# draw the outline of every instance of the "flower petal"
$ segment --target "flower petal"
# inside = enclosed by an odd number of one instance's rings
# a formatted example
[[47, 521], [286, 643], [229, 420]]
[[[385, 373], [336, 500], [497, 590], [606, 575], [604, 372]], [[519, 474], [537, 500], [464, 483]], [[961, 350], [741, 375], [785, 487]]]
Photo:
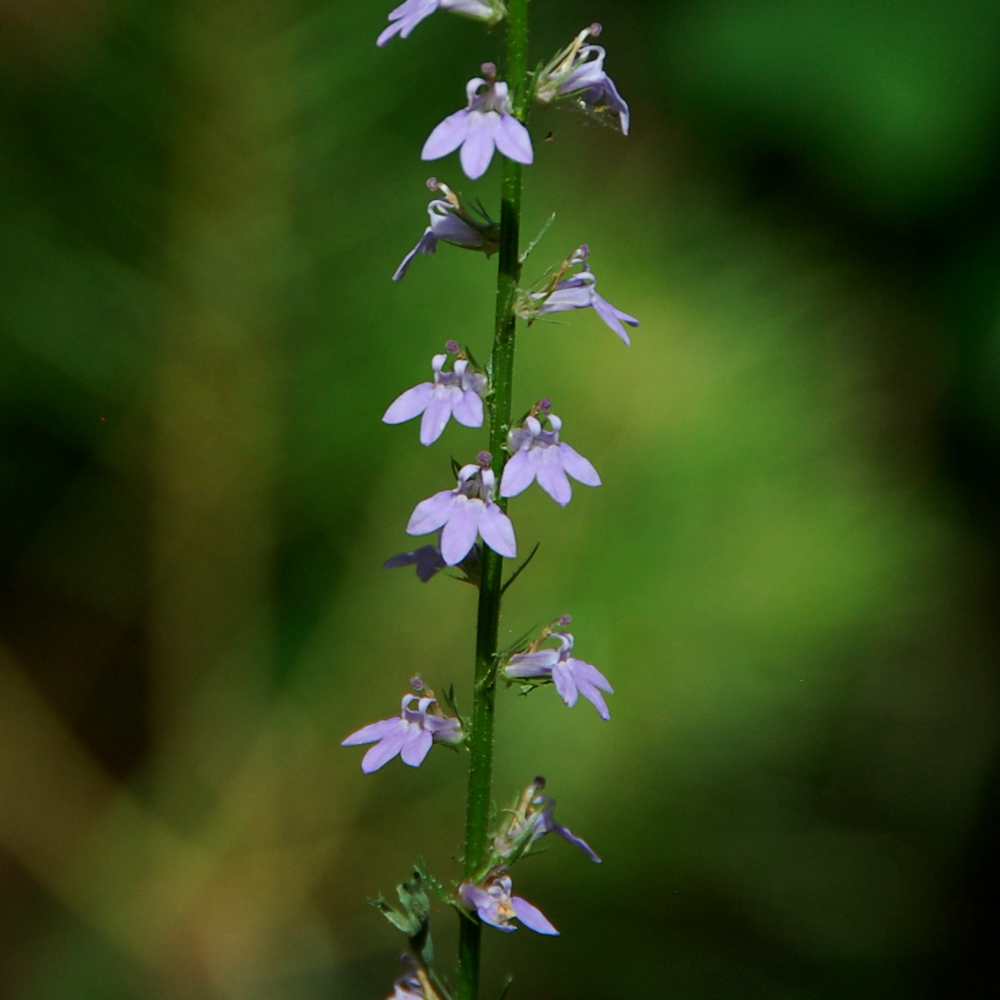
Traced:
[[482, 398], [472, 389], [466, 389], [462, 394], [460, 399], [454, 404], [453, 415], [458, 422], [466, 427], [477, 428], [483, 426], [484, 412]]
[[550, 675], [553, 667], [558, 660], [558, 651], [554, 649], [544, 649], [531, 652], [512, 655], [504, 669], [504, 674], [511, 678], [521, 678], [546, 677]]
[[462, 495], [455, 496], [449, 517], [441, 536], [441, 550], [445, 563], [450, 566], [458, 564], [467, 555], [475, 541], [478, 530], [479, 510], [482, 506], [482, 501], [470, 499]]
[[404, 736], [403, 730], [400, 728], [388, 735], [368, 751], [363, 758], [361, 766], [364, 773], [371, 773], [379, 769], [398, 754], [402, 747]]
[[414, 535], [425, 534], [436, 530], [446, 523], [451, 515], [452, 506], [455, 498], [453, 491], [447, 490], [438, 493], [418, 503], [413, 512], [406, 529], [407, 533]]
[[430, 401], [434, 386], [429, 382], [425, 382], [410, 389], [401, 394], [387, 409], [382, 419], [386, 424], [397, 424], [412, 419], [424, 411]]
[[614, 690], [607, 679], [596, 667], [576, 657], [569, 657], [567, 663], [575, 678], [587, 681], [596, 687], [600, 688], [608, 693], [613, 694]]
[[518, 495], [530, 486], [536, 476], [536, 468], [534, 458], [530, 450], [518, 450], [508, 461], [505, 465], [500, 487], [500, 495], [506, 498]]
[[513, 527], [511, 521], [495, 503], [489, 503], [479, 516], [479, 532], [486, 544], [500, 555], [509, 558], [516, 557], [516, 541]]
[[553, 667], [552, 676], [558, 693], [566, 705], [571, 708], [575, 706], [578, 698], [578, 690], [572, 672], [565, 661], [560, 661]]
[[510, 114], [504, 114], [501, 119], [495, 138], [496, 147], [507, 158], [529, 166], [533, 161], [533, 150], [529, 131], [525, 126]]
[[383, 720], [365, 726], [351, 734], [342, 741], [341, 746], [347, 746], [356, 745], [374, 742], [382, 739], [390, 733], [399, 728], [401, 721], [400, 716], [389, 719]]
[[475, 110], [467, 111], [468, 119], [466, 129], [466, 136], [461, 150], [460, 159], [463, 170], [470, 179], [477, 179], [485, 173], [492, 159], [495, 147], [495, 139], [500, 123], [500, 114], [494, 111], [483, 112]]
[[436, 385], [422, 417], [419, 439], [422, 444], [428, 446], [438, 440], [451, 417], [452, 409], [453, 391], [446, 386]]
[[427, 255], [435, 253], [438, 239], [429, 226], [424, 232], [416, 245], [403, 259], [392, 276], [393, 282], [398, 282], [405, 275], [412, 260], [418, 252]]
[[601, 863], [601, 859], [583, 839], [575, 835], [566, 827], [559, 824], [554, 824], [552, 828], [555, 832], [569, 843], [578, 848], [591, 860], [596, 863]]
[[452, 152], [465, 142], [468, 131], [468, 123], [469, 113], [465, 108], [447, 117], [436, 126], [424, 144], [421, 154], [422, 160], [430, 160], [440, 158]]
[[622, 325], [622, 320], [635, 328], [640, 325], [637, 319], [618, 309], [594, 291], [593, 296], [593, 307], [601, 318], [623, 341], [626, 345], [630, 345], [630, 337]]
[[577, 688], [584, 698], [592, 703], [600, 716], [605, 721], [609, 721], [610, 717], [610, 713], [605, 700], [603, 696], [593, 684], [585, 678], [579, 677], [575, 678]]
[[559, 935], [558, 931], [537, 908], [521, 897], [511, 896], [511, 905], [522, 924], [538, 933], [546, 935]]
[[558, 446], [562, 466], [565, 472], [582, 484], [594, 487], [600, 486], [602, 481], [593, 465], [566, 443], [561, 442]]
[[401, 757], [404, 763], [412, 767], [417, 767], [422, 763], [430, 749], [433, 741], [432, 733], [425, 729], [421, 729], [412, 735], [408, 734], [402, 746]]
[[572, 488], [563, 468], [558, 448], [552, 447], [547, 447], [540, 450], [537, 466], [537, 477], [539, 485], [558, 503], [562, 506], [568, 505], [572, 497]]

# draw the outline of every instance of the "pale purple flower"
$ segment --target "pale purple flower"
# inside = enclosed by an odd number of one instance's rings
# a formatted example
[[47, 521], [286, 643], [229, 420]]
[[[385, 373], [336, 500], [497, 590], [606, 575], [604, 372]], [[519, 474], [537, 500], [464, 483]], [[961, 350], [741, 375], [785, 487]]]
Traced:
[[390, 12], [388, 18], [391, 23], [378, 36], [377, 45], [383, 46], [398, 33], [401, 38], [407, 38], [415, 26], [438, 9], [447, 10], [493, 25], [502, 20], [506, 12], [502, 2], [485, 2], [485, 0], [408, 0]]
[[407, 694], [402, 699], [400, 716], [380, 721], [363, 727], [343, 740], [341, 745], [348, 746], [370, 743], [377, 744], [367, 751], [362, 761], [362, 770], [367, 774], [376, 771], [399, 754], [405, 764], [415, 768], [422, 763], [434, 741], [455, 745], [460, 744], [464, 738], [460, 721], [456, 718], [441, 716], [435, 697]]
[[[516, 315], [530, 323], [539, 317], [560, 312], [593, 307], [600, 317], [622, 340], [626, 345], [630, 345], [630, 338], [622, 323], [635, 327], [639, 327], [639, 320], [615, 307], [596, 292], [596, 280], [586, 260], [589, 253], [588, 247], [584, 244], [557, 271], [558, 279], [535, 292], [519, 291], [514, 310]], [[578, 266], [582, 269], [568, 278], [560, 278], [572, 266]]]
[[512, 428], [508, 435], [508, 448], [513, 454], [504, 469], [499, 495], [506, 498], [515, 496], [527, 489], [536, 478], [540, 486], [560, 505], [566, 506], [572, 497], [572, 489], [568, 475], [587, 486], [601, 486], [601, 480], [593, 465], [570, 446], [558, 439], [563, 422], [557, 415], [542, 413], [552, 430], [544, 430], [539, 419], [532, 415], [527, 416], [524, 427]]
[[580, 850], [592, 861], [599, 864], [602, 860], [583, 839], [576, 836], [566, 827], [555, 822], [554, 815], [555, 800], [540, 793], [545, 786], [545, 778], [537, 777], [524, 792], [517, 806], [510, 814], [503, 829], [497, 835], [494, 841], [494, 850], [497, 856], [505, 860], [519, 857], [528, 852], [537, 840], [549, 833], [555, 833]]
[[625, 136], [629, 132], [629, 111], [627, 103], [622, 99], [613, 82], [603, 69], [605, 51], [601, 46], [584, 44], [589, 35], [600, 35], [601, 25], [595, 24], [584, 30], [540, 72], [534, 96], [539, 103], [546, 104], [568, 99], [585, 110], [598, 114], [608, 114], [617, 118], [620, 129]]
[[482, 921], [500, 930], [509, 932], [518, 929], [509, 922], [516, 918], [526, 927], [544, 935], [559, 935], [558, 931], [538, 909], [521, 897], [511, 895], [512, 882], [505, 867], [501, 866], [493, 870], [480, 886], [468, 881], [462, 883], [458, 891], [459, 899], [467, 908], [476, 912]]
[[[477, 179], [485, 173], [496, 149], [510, 159], [523, 164], [533, 163], [533, 153], [530, 136], [526, 127], [512, 115], [507, 83], [496, 81], [491, 74], [489, 79], [474, 78], [467, 83], [468, 107], [447, 117], [432, 131], [423, 148], [421, 155], [424, 160], [438, 159], [461, 147], [460, 159], [463, 170], [470, 179]], [[486, 63], [483, 71], [489, 73], [492, 67]]]
[[[499, 244], [499, 225], [480, 208], [470, 210], [448, 186], [433, 177], [426, 182], [430, 190], [442, 193], [444, 197], [432, 200], [428, 205], [429, 225], [414, 248], [405, 256], [393, 275], [392, 280], [399, 281], [405, 274], [412, 260], [418, 253], [428, 255], [435, 253], [438, 242], [442, 241], [464, 248], [484, 251], [488, 257], [497, 251]], [[472, 215], [473, 210], [479, 218]]]
[[465, 558], [475, 543], [477, 535], [491, 548], [503, 557], [512, 558], [516, 556], [516, 543], [513, 527], [509, 519], [492, 499], [496, 476], [491, 469], [477, 464], [469, 464], [460, 469], [456, 489], [439, 492], [418, 504], [412, 514], [406, 529], [410, 535], [420, 535], [443, 528], [441, 536], [441, 553], [447, 566], [457, 565]]
[[449, 354], [437, 354], [432, 359], [433, 381], [421, 383], [400, 395], [389, 407], [382, 418], [385, 423], [396, 424], [409, 420], [422, 413], [419, 440], [428, 446], [439, 439], [452, 415], [462, 425], [473, 428], [481, 427], [483, 423], [483, 409], [482, 396], [486, 393], [487, 380], [485, 375], [467, 370], [470, 362], [465, 358], [456, 359], [451, 373], [443, 370]]
[[606, 721], [611, 717], [601, 690], [612, 695], [613, 689], [605, 676], [592, 665], [571, 655], [575, 639], [569, 633], [554, 631], [549, 634], [559, 643], [559, 649], [543, 648], [512, 655], [502, 671], [509, 680], [536, 679], [551, 679], [558, 693], [568, 707], [575, 705], [580, 694], [594, 705], [602, 719]]

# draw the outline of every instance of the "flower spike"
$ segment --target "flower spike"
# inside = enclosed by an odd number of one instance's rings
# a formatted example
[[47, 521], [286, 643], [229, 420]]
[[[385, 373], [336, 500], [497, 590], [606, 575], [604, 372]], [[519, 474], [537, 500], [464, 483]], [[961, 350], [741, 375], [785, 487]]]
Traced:
[[[511, 429], [508, 435], [508, 448], [513, 454], [505, 466], [500, 488], [500, 495], [506, 498], [515, 496], [527, 489], [536, 478], [540, 486], [561, 506], [566, 506], [572, 497], [572, 489], [568, 475], [587, 486], [601, 486], [601, 479], [591, 463], [558, 437], [563, 423], [560, 418], [539, 404], [525, 420], [524, 426]], [[550, 430], [543, 430], [540, 418], [549, 422]]]
[[[587, 259], [590, 249], [584, 244], [558, 267], [553, 275], [534, 291], [520, 290], [514, 307], [515, 314], [530, 324], [538, 317], [560, 312], [586, 308], [593, 308], [608, 327], [619, 336], [626, 346], [630, 345], [630, 338], [622, 323], [638, 328], [639, 320], [615, 307], [596, 292], [596, 279], [591, 271]], [[563, 276], [574, 267], [580, 267], [579, 271], [567, 278]]]
[[390, 23], [380, 34], [377, 39], [377, 45], [381, 47], [398, 34], [402, 38], [407, 38], [417, 24], [439, 9], [447, 10], [485, 23], [489, 26], [495, 25], [506, 16], [506, 10], [501, 0], [417, 0], [408, 0], [390, 12], [388, 16]]
[[470, 179], [477, 179], [485, 173], [496, 149], [510, 159], [523, 164], [530, 164], [534, 161], [530, 135], [526, 127], [513, 116], [508, 91], [508, 85], [495, 79], [495, 66], [485, 63], [482, 68], [488, 79], [474, 78], [466, 84], [468, 106], [444, 119], [432, 132], [424, 145], [421, 156], [425, 160], [438, 159], [461, 147], [460, 159], [463, 170]]
[[449, 354], [437, 354], [432, 359], [433, 382], [424, 382], [404, 392], [389, 407], [382, 418], [384, 423], [395, 424], [407, 421], [421, 414], [420, 440], [426, 447], [438, 440], [452, 415], [462, 425], [472, 428], [481, 427], [484, 421], [482, 398], [488, 389], [486, 375], [468, 371], [470, 361], [464, 357], [456, 358], [451, 372], [444, 371], [444, 366], [448, 360]]

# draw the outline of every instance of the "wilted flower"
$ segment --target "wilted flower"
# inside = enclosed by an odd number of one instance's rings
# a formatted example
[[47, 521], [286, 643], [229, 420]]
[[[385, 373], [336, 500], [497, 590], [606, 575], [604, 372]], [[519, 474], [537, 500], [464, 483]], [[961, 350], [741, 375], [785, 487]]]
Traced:
[[416, 25], [438, 9], [448, 10], [492, 25], [501, 21], [507, 12], [501, 0], [490, 2], [483, 0], [408, 0], [390, 12], [388, 18], [391, 23], [378, 36], [377, 45], [383, 46], [398, 33], [403, 38], [407, 38]]
[[[613, 689], [605, 676], [593, 666], [571, 655], [574, 643], [574, 637], [570, 633], [546, 630], [542, 637], [529, 651], [512, 655], [503, 670], [504, 676], [510, 680], [551, 679], [557, 691], [567, 706], [574, 707], [580, 693], [595, 706], [601, 718], [607, 721], [611, 716], [601, 692], [613, 693]], [[550, 637], [558, 641], [559, 649], [539, 648], [541, 642]]]
[[[482, 250], [489, 257], [499, 249], [499, 225], [480, 207], [470, 210], [448, 186], [434, 178], [429, 178], [427, 184], [430, 189], [442, 193], [445, 197], [432, 200], [428, 205], [429, 225], [414, 248], [406, 255], [394, 273], [391, 280], [399, 281], [405, 274], [416, 253], [427, 255], [435, 253], [439, 240], [467, 249]], [[473, 217], [472, 210], [480, 217]]]
[[546, 104], [561, 100], [569, 100], [586, 110], [599, 114], [608, 113], [617, 118], [621, 132], [627, 136], [629, 125], [629, 109], [603, 68], [605, 51], [601, 46], [584, 44], [588, 37], [600, 35], [601, 25], [595, 24], [580, 32], [571, 44], [555, 56], [539, 75], [534, 97], [539, 103]]
[[343, 740], [341, 745], [348, 746], [370, 743], [377, 743], [365, 753], [361, 768], [366, 774], [376, 771], [398, 754], [408, 766], [417, 767], [422, 763], [434, 741], [452, 745], [460, 745], [464, 737], [459, 719], [442, 716], [436, 700], [429, 691], [422, 696], [408, 694], [403, 697], [400, 716], [389, 718], [363, 727]]
[[601, 859], [582, 838], [577, 837], [566, 827], [554, 821], [555, 800], [540, 793], [545, 786], [545, 778], [537, 777], [526, 789], [514, 810], [510, 813], [504, 826], [494, 839], [494, 850], [497, 856], [505, 861], [515, 860], [529, 851], [536, 841], [546, 834], [554, 832], [581, 851], [592, 861], [600, 863]]
[[516, 543], [513, 527], [509, 519], [492, 499], [496, 475], [486, 465], [490, 459], [488, 453], [480, 453], [481, 464], [469, 464], [460, 469], [456, 489], [442, 491], [419, 503], [414, 510], [406, 529], [410, 535], [420, 535], [443, 528], [441, 536], [441, 553], [447, 566], [452, 566], [461, 562], [472, 548], [478, 534], [486, 544], [500, 555], [510, 558], [516, 557]]
[[513, 931], [518, 929], [509, 922], [516, 918], [525, 926], [541, 934], [558, 935], [558, 931], [538, 909], [519, 896], [511, 896], [512, 883], [505, 867], [499, 866], [491, 871], [479, 886], [469, 881], [463, 882], [458, 891], [459, 898], [470, 910], [474, 910], [482, 921], [503, 931]]
[[409, 420], [422, 413], [420, 440], [423, 445], [430, 445], [440, 437], [452, 415], [462, 425], [473, 428], [481, 427], [483, 423], [483, 411], [482, 396], [486, 393], [487, 380], [485, 375], [468, 371], [469, 361], [465, 358], [457, 358], [450, 373], [443, 370], [449, 354], [437, 354], [432, 359], [433, 381], [421, 383], [400, 395], [389, 407], [382, 418], [384, 423], [395, 424]]
[[491, 161], [495, 148], [510, 159], [523, 164], [533, 163], [533, 152], [528, 129], [512, 115], [507, 83], [495, 81], [493, 64], [484, 64], [483, 69], [489, 79], [474, 78], [467, 83], [468, 107], [445, 118], [429, 135], [421, 154], [423, 160], [432, 160], [442, 157], [461, 147], [460, 160], [464, 171], [470, 179], [477, 179], [485, 173]]
[[567, 444], [558, 440], [563, 421], [555, 414], [547, 413], [545, 408], [535, 407], [536, 411], [549, 423], [551, 430], [544, 430], [538, 417], [530, 415], [526, 418], [524, 426], [511, 429], [508, 435], [508, 448], [513, 454], [505, 466], [499, 492], [502, 497], [513, 497], [524, 491], [537, 478], [539, 484], [559, 505], [566, 506], [572, 497], [572, 489], [567, 474], [585, 485], [596, 487], [601, 485], [601, 479], [592, 464]]

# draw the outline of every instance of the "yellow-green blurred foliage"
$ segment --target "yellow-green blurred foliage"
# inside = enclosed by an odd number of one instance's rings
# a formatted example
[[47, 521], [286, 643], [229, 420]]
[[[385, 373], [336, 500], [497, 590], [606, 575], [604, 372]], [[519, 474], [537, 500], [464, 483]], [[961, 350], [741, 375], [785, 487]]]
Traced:
[[[512, 998], [651, 997], [722, 1000], [994, 995], [996, 922], [984, 895], [996, 822], [997, 648], [993, 599], [998, 367], [1000, 8], [984, 0], [534, 3], [533, 59], [547, 56], [590, 20], [604, 21], [608, 69], [633, 109], [629, 138], [566, 111], [535, 117], [536, 164], [526, 171], [526, 233], [557, 214], [525, 277], [587, 241], [602, 293], [643, 321], [628, 350], [590, 313], [520, 333], [514, 409], [550, 395], [569, 441], [596, 464], [605, 482], [561, 510], [537, 489], [511, 503], [522, 552], [542, 546], [505, 605], [504, 637], [572, 612], [579, 651], [616, 685], [607, 725], [584, 702], [569, 712], [551, 690], [500, 698], [495, 795], [500, 807], [539, 772], [559, 802], [559, 816], [605, 857], [597, 868], [562, 843], [518, 869], [518, 887], [562, 929], [561, 938], [486, 936], [486, 999], [513, 973]], [[417, 157], [426, 132], [456, 106], [481, 61], [501, 56], [502, 35], [441, 13], [381, 51], [373, 45], [390, 5], [304, 0], [0, 0], [0, 995], [11, 1000], [350, 1000], [389, 995], [403, 941], [364, 901], [406, 878], [418, 853], [445, 882], [458, 874], [466, 761], [439, 750], [416, 772], [397, 762], [366, 778], [343, 735], [394, 710], [413, 672], [469, 701], [475, 597], [472, 587], [379, 567], [412, 541], [402, 531], [414, 503], [449, 484], [449, 455], [468, 462], [485, 439], [454, 424], [435, 448], [420, 448], [415, 426], [385, 427], [379, 416], [450, 337], [488, 355], [495, 267], [447, 245], [393, 286], [388, 277], [423, 229], [430, 171], [496, 210], [497, 166], [476, 185], [461, 178], [455, 157], [428, 166]], [[436, 925], [439, 955], [449, 962], [457, 918], [444, 907]]]

